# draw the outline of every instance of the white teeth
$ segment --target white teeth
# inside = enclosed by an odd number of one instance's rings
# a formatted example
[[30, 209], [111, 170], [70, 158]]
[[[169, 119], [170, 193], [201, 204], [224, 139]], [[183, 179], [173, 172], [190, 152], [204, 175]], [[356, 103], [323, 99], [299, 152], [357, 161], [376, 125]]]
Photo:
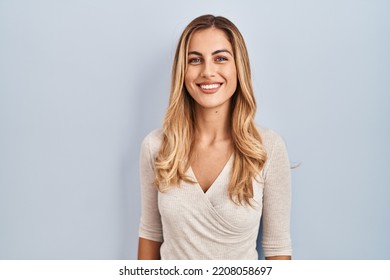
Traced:
[[208, 90], [217, 88], [221, 85], [219, 84], [211, 84], [207, 85], [200, 85], [201, 88], [204, 89]]

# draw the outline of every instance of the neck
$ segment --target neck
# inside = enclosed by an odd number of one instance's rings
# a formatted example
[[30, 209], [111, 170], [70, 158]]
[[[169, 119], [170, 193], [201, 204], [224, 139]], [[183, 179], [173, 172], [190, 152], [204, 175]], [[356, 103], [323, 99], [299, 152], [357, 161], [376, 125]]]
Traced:
[[196, 118], [195, 135], [195, 139], [199, 141], [210, 143], [214, 143], [218, 141], [226, 140], [231, 138], [230, 129], [230, 106], [223, 106], [223, 108], [218, 108], [210, 109], [196, 106], [195, 111]]

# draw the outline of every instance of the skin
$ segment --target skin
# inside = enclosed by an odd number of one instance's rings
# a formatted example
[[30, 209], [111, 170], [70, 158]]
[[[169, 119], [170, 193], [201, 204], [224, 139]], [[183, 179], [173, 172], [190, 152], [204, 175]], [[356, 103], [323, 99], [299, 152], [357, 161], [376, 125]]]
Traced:
[[[188, 46], [188, 66], [185, 75], [185, 85], [188, 92], [195, 101], [195, 113], [196, 117], [195, 138], [193, 149], [193, 154], [190, 160], [191, 166], [198, 182], [199, 187], [205, 192], [210, 188], [229, 159], [233, 149], [229, 124], [231, 99], [235, 92], [237, 87], [237, 70], [235, 64], [233, 48], [224, 32], [215, 28], [209, 28], [207, 29], [198, 31], [193, 34]], [[139, 238], [139, 242], [138, 259], [160, 259], [160, 249], [161, 243], [149, 240], [143, 238]], [[284, 260], [291, 259], [291, 256], [272, 256], [265, 258], [269, 260]], [[208, 89], [203, 86], [210, 84], [217, 86], [213, 89]]]
[[[195, 101], [196, 124], [195, 133], [195, 138], [192, 156], [190, 160], [192, 169], [201, 188], [205, 192], [209, 189], [231, 156], [233, 148], [230, 133], [229, 122], [231, 98], [235, 92], [237, 87], [237, 72], [232, 47], [224, 32], [218, 29], [212, 28], [194, 32], [190, 41], [188, 51], [188, 66], [185, 75], [185, 85], [189, 93]], [[218, 89], [208, 90], [204, 90], [201, 86], [211, 84], [218, 85]]]
[[[212, 28], [199, 31], [194, 33], [189, 43], [188, 56], [188, 66], [185, 75], [185, 85], [189, 93], [196, 102], [195, 107], [197, 114], [197, 118], [202, 117], [208, 117], [208, 113], [223, 112], [218, 118], [225, 118], [229, 112], [231, 98], [237, 87], [237, 72], [232, 47], [224, 32], [218, 29]], [[219, 88], [215, 93], [210, 94], [202, 92], [201, 84], [221, 84]]]
[[290, 260], [292, 259], [291, 256], [269, 256], [271, 257], [267, 257], [264, 259], [269, 260]]
[[142, 238], [139, 238], [138, 249], [138, 260], [160, 260], [160, 250], [161, 242], [158, 242]]

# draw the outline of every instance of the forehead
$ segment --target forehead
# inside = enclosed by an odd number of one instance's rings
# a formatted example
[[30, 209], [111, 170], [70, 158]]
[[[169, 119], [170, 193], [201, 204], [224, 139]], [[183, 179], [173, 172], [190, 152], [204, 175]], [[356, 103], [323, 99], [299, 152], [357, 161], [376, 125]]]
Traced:
[[219, 29], [215, 28], [206, 28], [208, 29], [198, 30], [193, 33], [189, 42], [188, 51], [197, 51], [203, 53], [210, 53], [216, 50], [222, 49], [226, 49], [232, 51], [232, 47], [225, 32]]

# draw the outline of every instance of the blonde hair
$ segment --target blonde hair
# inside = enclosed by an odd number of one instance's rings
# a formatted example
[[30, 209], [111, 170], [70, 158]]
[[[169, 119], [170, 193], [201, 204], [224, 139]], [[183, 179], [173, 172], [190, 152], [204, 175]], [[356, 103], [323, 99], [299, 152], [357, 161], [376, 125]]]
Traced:
[[192, 35], [196, 31], [213, 27], [225, 32], [233, 48], [237, 73], [238, 83], [236, 91], [232, 97], [231, 124], [231, 132], [234, 158], [228, 191], [230, 199], [240, 205], [244, 201], [251, 205], [250, 200], [253, 196], [253, 189], [252, 182], [262, 169], [267, 158], [266, 152], [262, 144], [261, 136], [254, 123], [254, 117], [256, 110], [256, 104], [253, 92], [249, 59], [244, 39], [235, 25], [224, 17], [208, 15], [204, 15], [193, 20], [184, 30], [180, 38], [175, 55], [172, 70], [171, 88], [168, 108], [163, 123], [163, 136], [161, 148], [155, 160], [155, 167], [156, 175], [155, 184], [160, 191], [164, 191], [178, 185], [181, 180], [187, 182], [194, 183], [185, 173], [190, 165], [189, 159], [193, 143], [195, 127], [194, 101], [185, 88], [184, 81], [187, 65], [188, 46]]

